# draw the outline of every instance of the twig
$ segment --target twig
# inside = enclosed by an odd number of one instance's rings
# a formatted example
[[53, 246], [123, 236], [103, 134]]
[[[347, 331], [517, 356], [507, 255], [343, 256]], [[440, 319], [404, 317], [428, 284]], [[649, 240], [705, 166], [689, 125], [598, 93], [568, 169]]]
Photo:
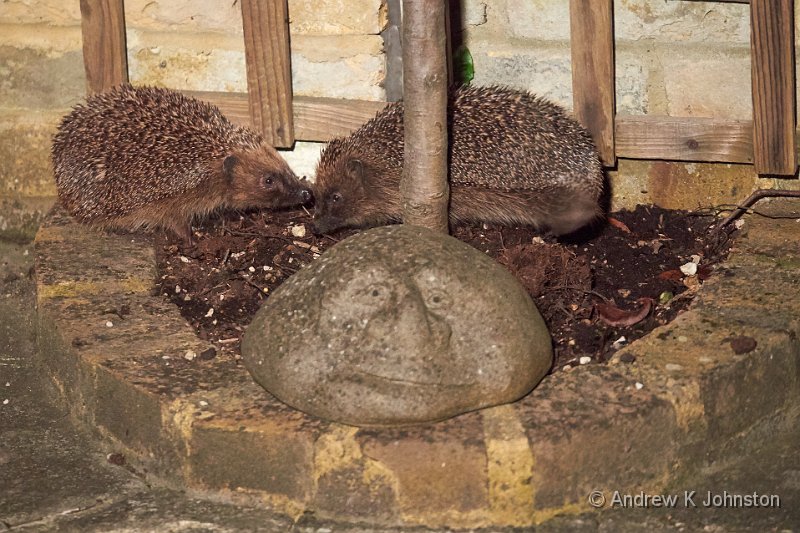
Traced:
[[789, 197], [800, 198], [800, 191], [793, 190], [779, 189], [774, 190], [770, 189], [759, 189], [754, 192], [743, 202], [717, 226], [716, 231], [719, 231], [727, 225], [738, 218], [743, 214], [748, 211], [751, 206], [761, 199], [768, 197]]
[[257, 289], [259, 294], [263, 299], [264, 297], [264, 292], [263, 288], [259, 286], [243, 275], [240, 279], [242, 279], [246, 283], [251, 286]]

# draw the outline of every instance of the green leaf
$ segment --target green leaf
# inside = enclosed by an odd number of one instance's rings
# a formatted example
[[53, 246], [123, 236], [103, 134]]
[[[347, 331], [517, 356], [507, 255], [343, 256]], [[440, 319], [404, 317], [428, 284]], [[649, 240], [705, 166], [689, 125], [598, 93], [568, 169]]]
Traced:
[[473, 58], [469, 50], [465, 45], [460, 45], [453, 54], [453, 60], [454, 74], [457, 81], [464, 85], [468, 85], [474, 78], [474, 67]]

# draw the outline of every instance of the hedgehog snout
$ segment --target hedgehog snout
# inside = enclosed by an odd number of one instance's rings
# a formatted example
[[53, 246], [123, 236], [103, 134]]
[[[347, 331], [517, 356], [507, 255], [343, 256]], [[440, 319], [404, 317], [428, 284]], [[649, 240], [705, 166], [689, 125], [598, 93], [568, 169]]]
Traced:
[[299, 195], [300, 195], [300, 199], [303, 204], [307, 204], [312, 200], [313, 196], [313, 195], [310, 189], [304, 188], [305, 189], [301, 189]]

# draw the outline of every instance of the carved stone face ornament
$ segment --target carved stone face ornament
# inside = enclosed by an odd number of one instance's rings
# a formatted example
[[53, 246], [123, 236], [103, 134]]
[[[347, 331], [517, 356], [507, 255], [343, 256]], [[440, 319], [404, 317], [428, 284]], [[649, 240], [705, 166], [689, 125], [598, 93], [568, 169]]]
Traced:
[[518, 399], [532, 389], [548, 370], [552, 360], [551, 342], [544, 323], [527, 294], [504, 269], [473, 248], [450, 237], [412, 226], [393, 226], [366, 231], [343, 241], [282, 285], [258, 312], [245, 336], [242, 352], [246, 366], [261, 385], [287, 404], [319, 417], [350, 424], [372, 426], [400, 425], [444, 419], [460, 413]]

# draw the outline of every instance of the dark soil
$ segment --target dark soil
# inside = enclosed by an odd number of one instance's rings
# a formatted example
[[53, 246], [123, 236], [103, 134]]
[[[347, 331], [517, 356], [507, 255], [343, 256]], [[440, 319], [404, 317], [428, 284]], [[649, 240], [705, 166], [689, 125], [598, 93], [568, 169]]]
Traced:
[[[552, 334], [555, 352], [554, 369], [589, 362], [605, 362], [617, 349], [672, 319], [685, 310], [704, 279], [713, 274], [714, 265], [723, 259], [730, 245], [726, 235], [712, 240], [706, 231], [713, 218], [643, 205], [634, 210], [611, 214], [610, 222], [561, 242], [529, 229], [487, 226], [460, 226], [453, 229], [454, 236], [487, 253], [515, 274], [534, 299]], [[223, 357], [239, 358], [240, 338], [258, 308], [285, 279], [337, 242], [356, 231], [341, 232], [331, 236], [314, 236], [310, 230], [310, 217], [305, 211], [235, 215], [211, 220], [195, 232], [196, 246], [183, 248], [173, 236], [158, 236], [157, 253], [161, 292], [171, 299], [202, 338], [215, 343]], [[693, 260], [699, 264], [696, 275], [686, 275], [678, 268]]]

